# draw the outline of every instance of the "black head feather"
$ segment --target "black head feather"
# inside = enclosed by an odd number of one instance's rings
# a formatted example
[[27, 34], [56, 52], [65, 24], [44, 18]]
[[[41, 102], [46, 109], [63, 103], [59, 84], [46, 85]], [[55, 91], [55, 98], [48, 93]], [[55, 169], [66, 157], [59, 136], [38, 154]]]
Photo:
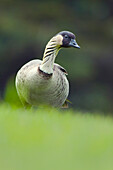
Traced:
[[62, 43], [62, 47], [69, 47], [69, 42], [70, 44], [71, 39], [75, 39], [75, 35], [71, 32], [67, 31], [63, 31], [57, 34], [58, 35], [62, 35], [63, 39]]
[[61, 35], [63, 38], [61, 47], [71, 47], [80, 48], [80, 47], [77, 43], [75, 39], [76, 39], [75, 35], [71, 32], [67, 31], [63, 31], [61, 32], [60, 32], [56, 35]]

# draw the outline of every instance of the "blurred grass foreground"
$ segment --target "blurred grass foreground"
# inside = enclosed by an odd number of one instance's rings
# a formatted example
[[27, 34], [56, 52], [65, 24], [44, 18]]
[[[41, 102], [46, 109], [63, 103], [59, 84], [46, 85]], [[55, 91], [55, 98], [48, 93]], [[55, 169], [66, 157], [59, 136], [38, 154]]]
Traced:
[[17, 109], [12, 108], [10, 105], [4, 104], [0, 104], [0, 169], [3, 170], [54, 170], [75, 170], [73, 169], [82, 170], [112, 170], [113, 166], [113, 121], [110, 117], [106, 117], [96, 115], [94, 116], [88, 113], [84, 114], [79, 112], [67, 111], [59, 111], [54, 109], [50, 110], [49, 108], [36, 110], [24, 110], [23, 108]]

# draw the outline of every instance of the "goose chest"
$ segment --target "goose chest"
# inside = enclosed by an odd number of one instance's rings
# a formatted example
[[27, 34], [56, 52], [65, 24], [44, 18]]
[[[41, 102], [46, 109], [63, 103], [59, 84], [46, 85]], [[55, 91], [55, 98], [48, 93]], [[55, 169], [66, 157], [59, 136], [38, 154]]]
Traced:
[[17, 74], [16, 81], [17, 90], [18, 94], [20, 97], [23, 104], [25, 104], [24, 102], [25, 100], [28, 104], [37, 106], [38, 105], [44, 104], [45, 105], [50, 105], [56, 107], [61, 107], [64, 103], [68, 96], [69, 92], [69, 84], [67, 79], [65, 70], [63, 68], [56, 64], [54, 64], [53, 74], [51, 75], [46, 74], [42, 72], [39, 68], [41, 61], [39, 60], [35, 60], [31, 61], [22, 67]]

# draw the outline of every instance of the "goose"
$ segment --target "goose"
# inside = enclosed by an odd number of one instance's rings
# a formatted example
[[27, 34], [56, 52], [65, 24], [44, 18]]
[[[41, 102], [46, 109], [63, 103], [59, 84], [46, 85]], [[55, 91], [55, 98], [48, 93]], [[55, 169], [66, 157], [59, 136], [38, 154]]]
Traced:
[[67, 72], [63, 67], [58, 64], [54, 63], [59, 50], [64, 47], [65, 48], [71, 47], [78, 48], [79, 50], [80, 46], [77, 44], [75, 35], [71, 32], [67, 31], [61, 31], [51, 38], [47, 45], [46, 45], [42, 60], [36, 59], [30, 61], [20, 68], [21, 69], [17, 72], [15, 84], [16, 84], [16, 89], [19, 97], [22, 103], [26, 108], [30, 106], [31, 107], [33, 106], [46, 105], [59, 108], [63, 107], [67, 107], [67, 99], [69, 92], [69, 83], [66, 76]]

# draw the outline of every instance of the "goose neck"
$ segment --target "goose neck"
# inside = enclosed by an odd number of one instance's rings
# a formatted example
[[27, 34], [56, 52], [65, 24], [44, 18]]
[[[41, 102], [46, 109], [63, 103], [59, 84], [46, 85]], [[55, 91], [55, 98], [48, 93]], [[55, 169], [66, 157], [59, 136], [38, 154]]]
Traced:
[[53, 73], [53, 69], [56, 56], [57, 56], [58, 52], [60, 49], [59, 45], [58, 47], [55, 40], [56, 39], [51, 39], [46, 46], [43, 57], [42, 64], [40, 66], [40, 70], [41, 70], [46, 73], [48, 74], [52, 74]]

